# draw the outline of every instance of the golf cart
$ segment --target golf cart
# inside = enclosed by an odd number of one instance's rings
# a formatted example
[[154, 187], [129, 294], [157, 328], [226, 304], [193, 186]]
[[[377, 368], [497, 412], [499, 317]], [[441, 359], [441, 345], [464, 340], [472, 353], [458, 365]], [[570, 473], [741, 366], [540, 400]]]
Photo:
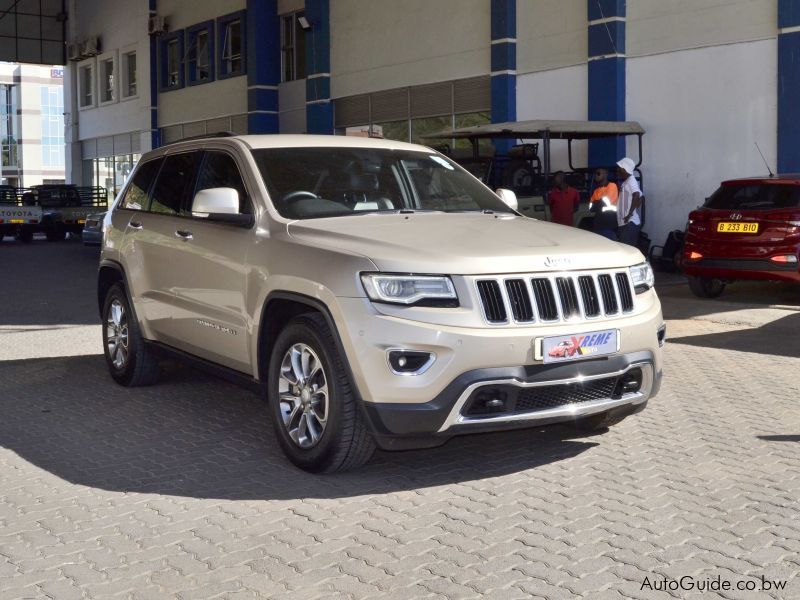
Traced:
[[[554, 140], [567, 141], [569, 170], [565, 175], [567, 183], [578, 190], [582, 202], [574, 216], [574, 226], [591, 230], [594, 214], [589, 209], [589, 200], [592, 191], [594, 170], [599, 167], [608, 168], [609, 180], [616, 181], [616, 165], [593, 165], [589, 167], [576, 167], [573, 163], [572, 140], [595, 140], [635, 135], [638, 139], [638, 160], [635, 174], [641, 185], [642, 137], [646, 131], [636, 122], [536, 120], [490, 124], [445, 131], [428, 137], [443, 142], [433, 146], [451, 157], [492, 189], [505, 188], [514, 191], [518, 199], [518, 209], [521, 214], [544, 220], [551, 220], [550, 209], [545, 199], [552, 184], [551, 147]], [[480, 140], [494, 140], [509, 139], [519, 141], [505, 156], [481, 155]], [[467, 139], [472, 147], [472, 156], [457, 156], [446, 142]], [[643, 223], [645, 215], [643, 203], [641, 213]]]

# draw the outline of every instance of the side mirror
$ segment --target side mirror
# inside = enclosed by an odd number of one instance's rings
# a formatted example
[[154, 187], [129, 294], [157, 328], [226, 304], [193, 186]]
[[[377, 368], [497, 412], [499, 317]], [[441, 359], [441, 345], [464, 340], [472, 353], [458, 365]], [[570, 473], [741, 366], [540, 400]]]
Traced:
[[497, 196], [508, 206], [513, 210], [516, 211], [518, 210], [518, 201], [515, 193], [511, 190], [503, 188], [501, 188], [496, 191]]
[[192, 205], [192, 215], [196, 217], [248, 227], [252, 225], [253, 215], [239, 213], [240, 202], [238, 191], [232, 188], [221, 187], [205, 189], [196, 193]]

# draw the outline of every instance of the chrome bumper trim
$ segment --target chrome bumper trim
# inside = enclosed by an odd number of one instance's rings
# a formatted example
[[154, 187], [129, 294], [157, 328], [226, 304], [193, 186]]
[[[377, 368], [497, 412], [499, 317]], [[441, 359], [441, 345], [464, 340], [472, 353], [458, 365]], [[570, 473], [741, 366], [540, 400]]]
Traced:
[[[652, 391], [654, 380], [654, 368], [651, 362], [632, 363], [624, 370], [590, 376], [581, 376], [565, 379], [534, 382], [524, 382], [517, 379], [504, 379], [478, 382], [467, 387], [459, 397], [439, 431], [441, 433], [456, 425], [509, 423], [522, 421], [531, 423], [562, 418], [566, 421], [579, 417], [600, 413], [624, 405], [638, 405], [648, 400]], [[474, 391], [482, 387], [497, 385], [511, 385], [523, 388], [527, 388], [574, 384], [594, 380], [621, 376], [634, 368], [640, 368], [642, 372], [642, 384], [639, 391], [624, 395], [618, 399], [609, 398], [588, 402], [567, 405], [550, 409], [489, 417], [468, 417], [461, 414], [464, 405]]]

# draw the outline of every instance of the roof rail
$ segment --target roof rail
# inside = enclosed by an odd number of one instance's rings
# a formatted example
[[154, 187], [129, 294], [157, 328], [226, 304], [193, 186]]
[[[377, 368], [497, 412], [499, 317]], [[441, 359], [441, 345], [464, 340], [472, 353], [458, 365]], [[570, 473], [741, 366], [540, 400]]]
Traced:
[[190, 141], [204, 139], [221, 138], [234, 137], [241, 134], [239, 134], [229, 131], [222, 131], [220, 132], [216, 132], [191, 136], [184, 138], [175, 141], [164, 145], [167, 146], [181, 142]]

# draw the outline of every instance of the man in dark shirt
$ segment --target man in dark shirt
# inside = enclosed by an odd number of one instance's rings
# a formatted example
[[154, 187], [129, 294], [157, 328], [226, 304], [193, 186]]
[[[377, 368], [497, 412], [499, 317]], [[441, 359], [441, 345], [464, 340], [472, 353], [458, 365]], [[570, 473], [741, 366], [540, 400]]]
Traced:
[[569, 226], [573, 225], [573, 215], [579, 204], [580, 198], [577, 190], [567, 184], [564, 173], [560, 171], [554, 174], [553, 180], [554, 186], [548, 195], [548, 203], [551, 210], [552, 222]]

